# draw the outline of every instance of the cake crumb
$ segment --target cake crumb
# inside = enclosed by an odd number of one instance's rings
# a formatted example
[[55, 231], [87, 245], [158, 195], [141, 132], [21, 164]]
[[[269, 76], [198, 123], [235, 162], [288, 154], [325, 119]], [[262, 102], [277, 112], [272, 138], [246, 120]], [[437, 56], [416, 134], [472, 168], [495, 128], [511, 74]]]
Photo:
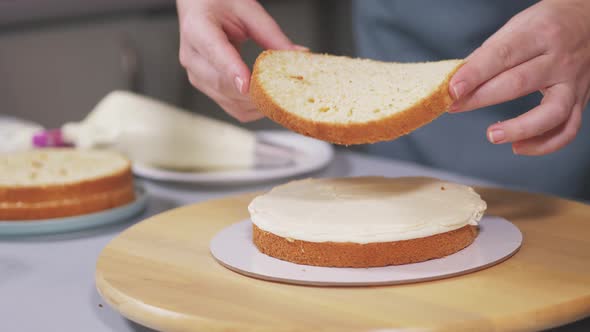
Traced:
[[102, 308], [104, 306], [100, 303], [99, 302], [98, 307]]
[[440, 189], [443, 191], [447, 189], [443, 186], [442, 185]]
[[298, 80], [302, 80], [304, 79], [303, 76], [299, 75], [291, 75], [290, 77]]
[[34, 168], [41, 168], [43, 164], [40, 161], [34, 160], [31, 162], [31, 166]]

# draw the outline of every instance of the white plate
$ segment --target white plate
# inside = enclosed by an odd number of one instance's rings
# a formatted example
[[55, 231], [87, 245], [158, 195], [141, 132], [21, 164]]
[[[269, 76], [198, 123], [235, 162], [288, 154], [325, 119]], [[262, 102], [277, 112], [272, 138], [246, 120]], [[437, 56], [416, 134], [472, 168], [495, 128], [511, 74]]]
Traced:
[[51, 234], [82, 230], [110, 224], [125, 221], [138, 214], [145, 208], [147, 201], [147, 195], [143, 188], [136, 186], [136, 197], [135, 201], [125, 205], [111, 209], [83, 215], [60, 218], [55, 218], [40, 220], [34, 220], [0, 221], [0, 236], [25, 235], [30, 235]]
[[261, 131], [256, 134], [266, 141], [271, 142], [291, 148], [297, 151], [295, 162], [288, 166], [269, 168], [270, 167], [238, 170], [231, 170], [204, 172], [183, 172], [160, 169], [136, 163], [133, 166], [133, 170], [136, 175], [153, 180], [211, 185], [243, 184], [261, 182], [285, 178], [308, 173], [321, 169], [330, 163], [334, 155], [333, 147], [328, 143], [286, 131]]
[[295, 284], [326, 286], [362, 286], [399, 284], [433, 280], [456, 276], [480, 270], [499, 263], [509, 258], [520, 248], [522, 241], [522, 234], [516, 226], [503, 218], [487, 216], [481, 220], [479, 234], [473, 243], [466, 248], [456, 253], [443, 258], [431, 260], [419, 263], [373, 268], [335, 268], [301, 265], [273, 258], [259, 252], [252, 241], [252, 225], [250, 220], [243, 221], [232, 225], [219, 232], [212, 240], [210, 244], [210, 249], [213, 256], [219, 263], [231, 270], [248, 276], [266, 280]]

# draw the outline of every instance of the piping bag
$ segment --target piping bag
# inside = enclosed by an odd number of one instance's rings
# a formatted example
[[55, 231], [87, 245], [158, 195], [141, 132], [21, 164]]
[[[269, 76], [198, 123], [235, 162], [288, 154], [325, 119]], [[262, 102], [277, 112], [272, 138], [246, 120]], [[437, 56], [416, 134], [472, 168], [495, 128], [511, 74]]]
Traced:
[[144, 96], [124, 91], [113, 91], [103, 98], [89, 114], [80, 122], [67, 123], [58, 129], [40, 131], [32, 137], [34, 147], [74, 147], [82, 149], [111, 149], [121, 152], [135, 162], [159, 168], [184, 171], [199, 170], [240, 169], [256, 167], [274, 167], [287, 165], [293, 162], [294, 150], [260, 140], [254, 133], [242, 128], [200, 115], [188, 112], [166, 103]]

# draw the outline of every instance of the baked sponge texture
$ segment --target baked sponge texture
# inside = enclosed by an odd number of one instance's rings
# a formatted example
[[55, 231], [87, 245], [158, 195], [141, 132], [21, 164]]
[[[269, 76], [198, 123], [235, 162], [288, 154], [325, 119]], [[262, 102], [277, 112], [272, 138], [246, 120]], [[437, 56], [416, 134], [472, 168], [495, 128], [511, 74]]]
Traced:
[[66, 149], [41, 149], [0, 155], [0, 220], [19, 221], [53, 218], [79, 215], [108, 209], [132, 202], [135, 197], [130, 161], [115, 152]]
[[462, 64], [464, 60], [450, 60], [416, 63], [395, 63], [305, 52], [268, 50], [261, 53], [255, 63], [251, 81], [250, 94], [259, 111], [283, 126], [296, 132], [333, 143], [346, 145], [371, 143], [394, 139], [410, 132], [430, 122], [448, 110], [453, 101], [448, 91], [450, 78]]

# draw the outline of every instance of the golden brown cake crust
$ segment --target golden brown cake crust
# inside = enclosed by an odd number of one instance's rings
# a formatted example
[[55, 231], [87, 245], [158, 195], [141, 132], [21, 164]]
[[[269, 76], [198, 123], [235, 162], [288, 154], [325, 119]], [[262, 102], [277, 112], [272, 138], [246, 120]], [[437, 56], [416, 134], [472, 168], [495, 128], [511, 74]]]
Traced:
[[415, 263], [450, 255], [470, 245], [475, 239], [478, 233], [477, 227], [468, 225], [452, 231], [417, 239], [389, 242], [368, 243], [368, 244], [328, 242], [309, 242], [284, 238], [263, 230], [253, 225], [253, 242], [261, 252], [270, 256], [283, 260], [299, 264], [332, 267], [351, 267], [362, 268]]
[[107, 176], [68, 184], [43, 186], [21, 186], [9, 187], [0, 186], [0, 220], [27, 220], [63, 217], [85, 214], [113, 208], [130, 203], [136, 198], [133, 183], [133, 177], [130, 164], [122, 170]]
[[116, 172], [103, 177], [64, 184], [46, 185], [10, 186], [6, 186], [0, 185], [0, 202], [28, 202], [26, 203], [53, 201], [63, 199], [69, 197], [78, 197], [90, 194], [103, 192], [122, 187], [128, 186], [133, 183], [133, 178], [130, 164]]
[[421, 100], [408, 109], [385, 118], [369, 122], [344, 124], [313, 121], [289, 112], [277, 105], [267, 93], [259, 79], [260, 69], [258, 65], [265, 57], [270, 55], [274, 51], [270, 50], [264, 52], [258, 57], [254, 66], [250, 87], [250, 95], [258, 110], [274, 121], [289, 129], [304, 135], [312, 137], [337, 144], [347, 145], [373, 143], [383, 141], [392, 140], [408, 133], [430, 122], [447, 111], [453, 102], [452, 98], [449, 93], [449, 82], [453, 75], [460, 67], [455, 68], [431, 95]]

